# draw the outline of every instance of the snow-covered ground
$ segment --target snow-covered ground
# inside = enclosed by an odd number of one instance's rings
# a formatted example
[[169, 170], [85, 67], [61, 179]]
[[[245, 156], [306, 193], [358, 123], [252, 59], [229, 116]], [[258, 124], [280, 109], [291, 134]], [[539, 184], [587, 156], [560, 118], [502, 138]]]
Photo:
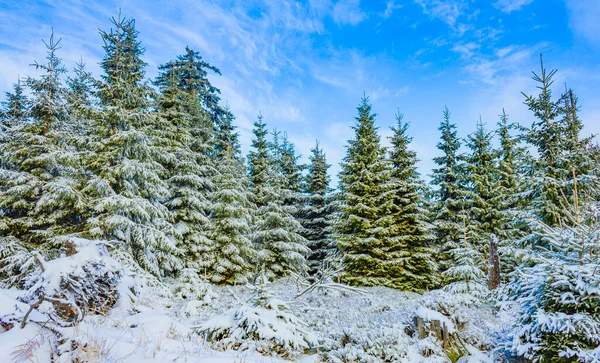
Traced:
[[[30, 315], [28, 323], [23, 330], [17, 325], [0, 333], [0, 348], [6, 360], [50, 362], [57, 345], [60, 345], [60, 361], [123, 362], [256, 362], [285, 362], [281, 357], [265, 357], [250, 348], [244, 351], [219, 351], [219, 345], [209, 341], [198, 327], [218, 316], [229, 316], [242, 306], [252, 306], [254, 291], [247, 286], [221, 287], [206, 284], [199, 288], [172, 280], [158, 287], [139, 289], [133, 304], [118, 304], [105, 316], [88, 314], [76, 327], [60, 328], [48, 321], [44, 304]], [[456, 297], [437, 290], [423, 295], [403, 292], [381, 287], [363, 288], [360, 292], [318, 289], [296, 298], [301, 288], [289, 277], [267, 285], [273, 297], [286, 303], [290, 311], [302, 324], [302, 329], [314, 337], [313, 346], [290, 359], [302, 362], [449, 362], [459, 357], [441, 348], [441, 343], [434, 336], [419, 340], [413, 323], [416, 315], [426, 320], [440, 320], [446, 324], [449, 332], [461, 338], [456, 339], [471, 356], [462, 358], [459, 362], [492, 362], [489, 352], [496, 343], [495, 339], [510, 325], [510, 320], [497, 314], [492, 306], [482, 303], [467, 307]], [[24, 315], [30, 307], [16, 299], [25, 291], [14, 289], [2, 289], [0, 293], [0, 318], [5, 322]], [[190, 286], [196, 290], [190, 294]]]

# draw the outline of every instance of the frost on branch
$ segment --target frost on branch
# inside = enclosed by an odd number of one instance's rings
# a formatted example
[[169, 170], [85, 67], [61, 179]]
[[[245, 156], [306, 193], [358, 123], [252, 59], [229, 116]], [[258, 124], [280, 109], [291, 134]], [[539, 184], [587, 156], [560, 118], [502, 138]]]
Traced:
[[268, 281], [264, 275], [259, 277], [259, 283], [254, 286], [250, 286], [254, 292], [251, 304], [243, 304], [240, 308], [235, 308], [224, 314], [215, 317], [202, 324], [198, 328], [213, 345], [217, 349], [253, 350], [265, 355], [275, 354], [282, 357], [292, 359], [316, 343], [315, 338], [304, 328], [305, 324], [298, 319], [289, 309], [287, 303], [273, 297], [271, 290], [267, 287]]
[[[92, 241], [79, 238], [70, 237], [64, 240], [64, 244], [67, 248], [67, 253], [54, 260], [47, 261], [37, 252], [30, 253], [37, 265], [36, 269], [30, 274], [25, 277], [25, 286], [28, 290], [19, 300], [31, 305], [30, 311], [42, 307], [45, 302], [51, 303], [52, 308], [48, 313], [53, 319], [57, 318], [63, 321], [59, 325], [71, 325], [80, 321], [86, 312], [104, 313], [117, 303], [121, 293], [125, 293], [119, 284], [123, 274], [120, 264], [109, 256], [105, 245], [100, 241]], [[29, 313], [23, 318], [22, 327], [26, 324]]]
[[540, 236], [543, 244], [536, 254], [537, 264], [532, 267], [524, 267], [507, 289], [508, 299], [515, 303], [518, 309], [517, 324], [507, 344], [511, 352], [535, 362], [555, 361], [566, 362], [600, 362], [600, 227], [597, 206], [580, 215], [577, 209], [570, 225], [559, 227], [541, 226]]

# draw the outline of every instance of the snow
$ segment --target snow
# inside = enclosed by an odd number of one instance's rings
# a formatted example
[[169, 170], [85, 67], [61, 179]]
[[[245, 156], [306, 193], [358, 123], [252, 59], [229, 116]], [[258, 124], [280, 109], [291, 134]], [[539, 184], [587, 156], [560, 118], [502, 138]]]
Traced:
[[[457, 316], [448, 316], [434, 308], [440, 300], [449, 299], [447, 292], [437, 291], [420, 295], [381, 287], [363, 288], [364, 293], [340, 290], [316, 289], [296, 298], [299, 290], [290, 279], [280, 279], [269, 285], [270, 291], [275, 297], [270, 298], [268, 304], [277, 307], [269, 309], [252, 304], [257, 295], [255, 289], [245, 286], [221, 287], [208, 284], [201, 290], [206, 294], [177, 294], [182, 284], [174, 280], [168, 283], [172, 293], [169, 297], [151, 287], [136, 287], [137, 297], [129, 304], [115, 305], [106, 316], [88, 314], [78, 326], [58, 329], [65, 340], [77, 342], [74, 348], [62, 347], [64, 351], [60, 361], [76, 358], [100, 359], [104, 362], [131, 361], [161, 362], [165, 361], [190, 362], [286, 362], [281, 356], [266, 356], [258, 353], [262, 343], [246, 344], [244, 351], [238, 346], [222, 343], [220, 347], [206, 340], [201, 331], [211, 328], [221, 329], [239, 325], [240, 319], [244, 318], [257, 329], [259, 335], [264, 339], [281, 338], [299, 354], [287, 358], [301, 362], [318, 362], [320, 358], [333, 362], [353, 361], [368, 362], [392, 361], [397, 362], [451, 362], [435, 337], [420, 339], [410, 329], [414, 317], [443, 321], [453, 333], [464, 337], [470, 357], [460, 362], [492, 362], [488, 354], [477, 349], [473, 336], [488, 335], [502, 328], [502, 323], [487, 306], [473, 307], [468, 314], [479, 326], [477, 330], [466, 324], [468, 331], [462, 331], [456, 326]], [[48, 321], [46, 313], [34, 311], [24, 330], [17, 326], [1, 334], [0, 349], [6, 352], [17, 352], [19, 346], [25, 344], [33, 346], [32, 359], [49, 363], [57, 339], [37, 322]], [[28, 306], [16, 299], [24, 292], [13, 288], [0, 290], [0, 320], [11, 314], [22, 317]], [[282, 312], [286, 316], [286, 320], [281, 320]]]
[[445, 316], [441, 313], [427, 308], [423, 306], [421, 306], [417, 309], [416, 316], [420, 317], [427, 321], [438, 320], [442, 323], [445, 324], [450, 334], [454, 333], [456, 330], [454, 325], [449, 318]]

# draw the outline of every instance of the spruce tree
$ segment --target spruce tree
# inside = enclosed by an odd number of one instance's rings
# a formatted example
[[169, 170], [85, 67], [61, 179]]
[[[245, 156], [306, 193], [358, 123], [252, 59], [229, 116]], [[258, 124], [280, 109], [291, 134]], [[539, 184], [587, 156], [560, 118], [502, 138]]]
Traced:
[[565, 126], [560, 118], [564, 95], [557, 100], [553, 100], [552, 93], [553, 78], [558, 70], [547, 71], [544, 67], [542, 57], [540, 56], [541, 74], [533, 73], [532, 78], [538, 85], [540, 92], [537, 96], [522, 94], [526, 97], [524, 102], [533, 113], [536, 119], [526, 133], [525, 138], [528, 143], [535, 147], [539, 155], [538, 159], [534, 161], [529, 174], [529, 179], [527, 183], [531, 188], [529, 192], [532, 198], [532, 211], [536, 217], [545, 223], [554, 226], [559, 225], [563, 217], [561, 201], [561, 191], [567, 174], [560, 162], [562, 150], [564, 146]]
[[404, 261], [400, 274], [404, 275], [404, 282], [398, 287], [404, 290], [422, 291], [434, 285], [438, 280], [436, 274], [437, 267], [432, 259], [434, 252], [431, 247], [434, 236], [433, 227], [430, 223], [428, 212], [425, 208], [424, 194], [426, 190], [424, 183], [420, 180], [416, 165], [418, 161], [416, 153], [410, 149], [411, 138], [407, 133], [409, 123], [403, 121], [404, 115], [399, 113], [395, 116], [397, 124], [391, 128], [394, 134], [390, 137], [391, 147], [389, 156], [392, 169], [390, 181], [390, 196], [393, 200], [393, 207], [392, 214], [393, 218], [394, 238], [402, 250]]
[[505, 198], [500, 192], [497, 166], [496, 161], [496, 152], [491, 145], [492, 133], [485, 130], [484, 125], [480, 120], [477, 124], [475, 131], [467, 137], [466, 142], [469, 152], [463, 157], [465, 164], [464, 172], [466, 176], [465, 201], [464, 209], [468, 208], [468, 214], [463, 216], [463, 235], [459, 244], [450, 251], [455, 261], [453, 266], [446, 271], [447, 280], [453, 282], [448, 288], [459, 292], [468, 292], [479, 296], [486, 287], [481, 283], [489, 266], [486, 258], [491, 240], [497, 241], [497, 236], [503, 233], [503, 217], [501, 204]]
[[521, 263], [521, 257], [526, 251], [520, 249], [520, 243], [514, 243], [525, 237], [528, 229], [522, 218], [523, 200], [518, 196], [524, 185], [522, 174], [524, 174], [523, 165], [524, 152], [518, 143], [518, 137], [511, 136], [510, 131], [517, 126], [513, 124], [509, 124], [508, 117], [503, 108], [496, 130], [501, 145], [497, 151], [498, 163], [498, 188], [497, 192], [500, 197], [498, 202], [500, 230], [497, 232], [500, 246], [500, 253], [502, 277], [506, 277]]
[[215, 148], [216, 156], [220, 158], [224, 155], [226, 149], [231, 148], [233, 155], [241, 160], [241, 147], [239, 143], [239, 136], [233, 123], [235, 117], [228, 107], [224, 107], [225, 112], [223, 117], [221, 118], [216, 131], [215, 144]]
[[340, 211], [335, 224], [335, 239], [344, 256], [345, 272], [341, 279], [350, 284], [370, 286], [377, 285], [392, 287], [401, 287], [407, 283], [404, 271], [406, 260], [406, 254], [400, 242], [394, 235], [393, 198], [389, 190], [390, 169], [385, 150], [380, 144], [380, 140], [374, 121], [376, 115], [372, 113], [368, 98], [363, 97], [359, 106], [354, 128], [356, 136], [348, 143], [346, 155], [343, 160], [340, 175], [340, 188], [341, 196]]
[[67, 78], [67, 83], [68, 89], [67, 94], [67, 98], [70, 114], [75, 118], [88, 118], [92, 110], [95, 106], [94, 92], [94, 88], [96, 81], [92, 76], [91, 72], [86, 69], [86, 64], [82, 59], [77, 62], [73, 70], [74, 76]]
[[328, 231], [329, 223], [332, 217], [333, 209], [328, 197], [330, 179], [327, 171], [330, 166], [327, 162], [325, 154], [317, 141], [311, 152], [309, 159], [308, 171], [304, 185], [304, 207], [302, 210], [300, 221], [304, 229], [302, 234], [308, 240], [307, 244], [311, 251], [308, 261], [310, 270], [309, 273], [314, 274], [325, 260], [334, 247]]
[[458, 152], [460, 145], [460, 141], [457, 135], [456, 125], [450, 121], [450, 112], [446, 107], [443, 114], [444, 118], [438, 129], [441, 133], [441, 139], [436, 146], [443, 154], [433, 159], [438, 168], [434, 168], [431, 180], [434, 190], [434, 218], [433, 223], [436, 228], [437, 239], [441, 253], [440, 258], [440, 267], [443, 272], [452, 265], [452, 257], [449, 251], [458, 247], [458, 243], [463, 234], [463, 221], [468, 210], [465, 209], [466, 192], [462, 176], [463, 168]]
[[60, 42], [52, 33], [49, 42], [44, 42], [47, 49], [46, 62], [33, 64], [36, 69], [42, 70], [42, 75], [37, 78], [27, 77], [26, 84], [31, 93], [30, 122], [21, 122], [11, 129], [2, 148], [3, 169], [0, 175], [0, 207], [3, 220], [0, 224], [3, 235], [17, 237], [33, 248], [37, 248], [59, 235], [78, 231], [87, 207], [85, 199], [80, 190], [81, 172], [78, 155], [68, 148], [65, 141], [72, 130], [67, 114], [67, 108], [65, 99], [66, 91], [62, 83], [62, 77], [66, 71], [57, 54]]
[[496, 152], [492, 147], [492, 133], [487, 131], [480, 119], [477, 124], [475, 132], [467, 137], [466, 145], [470, 151], [465, 158], [467, 177], [469, 181], [468, 198], [473, 218], [470, 222], [471, 226], [476, 232], [473, 243], [482, 245], [486, 249], [491, 234], [498, 235], [502, 232], [503, 227], [501, 203], [505, 200], [505, 196], [501, 195], [496, 162]]
[[179, 235], [179, 246], [185, 255], [184, 262], [188, 268], [194, 268], [198, 272], [203, 272], [212, 267], [218, 252], [214, 243], [209, 237], [211, 227], [208, 215], [211, 209], [210, 195], [213, 191], [213, 179], [217, 172], [211, 157], [212, 151], [211, 140], [213, 132], [208, 113], [203, 108], [199, 95], [203, 86], [197, 77], [191, 75], [188, 69], [198, 69], [194, 65], [183, 61], [185, 57], [180, 55], [177, 59], [159, 67], [161, 71], [155, 83], [160, 87], [161, 93], [158, 99], [158, 104], [162, 121], [154, 131], [158, 141], [157, 147], [161, 150], [162, 164], [166, 169], [170, 194], [169, 200], [165, 203], [173, 213], [174, 223]]
[[211, 280], [217, 283], [228, 284], [244, 284], [248, 282], [253, 270], [252, 265], [255, 260], [255, 251], [250, 239], [253, 207], [243, 164], [239, 158], [234, 154], [235, 147], [233, 146], [223, 151], [220, 171], [215, 181], [215, 190], [211, 196], [212, 205], [211, 220], [213, 226], [210, 237], [215, 242], [215, 249], [219, 251], [211, 268]]
[[[257, 251], [257, 259], [260, 267], [264, 269], [268, 277], [280, 277], [292, 271], [302, 273], [307, 270], [306, 257], [310, 251], [306, 246], [306, 240], [299, 234], [302, 230], [302, 226], [293, 215], [295, 209], [284, 201], [286, 183], [281, 164], [277, 162], [278, 154], [270, 155], [267, 137], [268, 132], [261, 116], [259, 116], [253, 129], [254, 137], [252, 144], [253, 149], [248, 156], [251, 187], [256, 207], [256, 211], [253, 220], [254, 225], [253, 238], [254, 245]], [[277, 144], [271, 149], [279, 153], [279, 148]]]
[[252, 150], [248, 153], [248, 169], [250, 181], [250, 188], [254, 195], [254, 201], [259, 208], [267, 204], [266, 195], [269, 184], [269, 171], [271, 164], [269, 153], [269, 147], [267, 138], [268, 132], [263, 118], [260, 114], [254, 124], [253, 132], [254, 137], [251, 143]]
[[20, 78], [13, 86], [13, 92], [5, 92], [5, 98], [6, 100], [1, 103], [2, 107], [0, 114], [0, 132], [5, 131], [12, 126], [17, 125], [25, 120], [27, 116], [29, 108], [29, 101], [24, 92], [23, 85], [22, 87]]
[[152, 91], [145, 80], [145, 63], [141, 58], [144, 52], [137, 38], [134, 19], [125, 19], [120, 17], [111, 19], [114, 27], [109, 32], [101, 31], [105, 53], [101, 66], [104, 72], [98, 92], [102, 107], [94, 134], [98, 136], [93, 144], [95, 155], [89, 166], [96, 176], [89, 181], [86, 190], [92, 196], [95, 215], [90, 221], [90, 233], [92, 237], [116, 241], [118, 258], [128, 263], [135, 261], [139, 266], [156, 275], [178, 269], [180, 265], [170, 213], [162, 203], [169, 198], [168, 186], [164, 180], [165, 168], [156, 160], [160, 160], [159, 150], [152, 147], [157, 143], [153, 135], [159, 118], [149, 109]]

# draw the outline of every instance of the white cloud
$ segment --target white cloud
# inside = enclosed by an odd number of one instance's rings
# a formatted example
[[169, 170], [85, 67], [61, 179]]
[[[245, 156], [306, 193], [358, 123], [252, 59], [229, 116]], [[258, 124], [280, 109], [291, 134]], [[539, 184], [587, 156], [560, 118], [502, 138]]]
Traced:
[[401, 4], [397, 4], [396, 1], [392, 0], [390, 0], [386, 2], [386, 8], [380, 15], [384, 18], [389, 18], [393, 13], [396, 9], [398, 9], [402, 8], [402, 5]]
[[600, 1], [596, 0], [565, 0], [567, 8], [569, 12], [569, 23], [571, 28], [576, 35], [583, 38], [592, 45], [600, 47], [600, 20]]
[[[480, 54], [470, 54], [469, 60], [462, 69], [467, 73], [469, 82], [479, 82], [490, 85], [496, 85], [500, 83], [506, 82], [506, 76], [526, 69], [537, 57], [542, 50], [547, 47], [547, 43], [540, 43], [529, 47], [512, 45], [494, 50], [494, 54], [487, 56]], [[467, 54], [469, 50], [460, 49], [455, 50], [461, 54]]]
[[352, 25], [356, 25], [366, 19], [367, 14], [361, 10], [360, 5], [360, 0], [339, 0], [334, 6], [332, 15], [335, 22], [340, 25], [344, 25], [347, 24]]
[[470, 42], [468, 43], [458, 44], [453, 47], [452, 50], [457, 53], [460, 54], [461, 58], [465, 59], [469, 59], [473, 57], [474, 56], [476, 51], [480, 49], [480, 44], [478, 44], [474, 42]]
[[423, 8], [423, 12], [433, 18], [436, 18], [441, 20], [452, 27], [456, 26], [458, 18], [462, 16], [467, 4], [462, 0], [413, 0]]
[[[503, 12], [506, 13], [510, 13], [514, 11], [520, 10], [523, 7], [532, 3], [535, 0], [498, 0], [494, 5], [495, 7], [499, 9]], [[580, 1], [582, 0], [577, 0]]]

